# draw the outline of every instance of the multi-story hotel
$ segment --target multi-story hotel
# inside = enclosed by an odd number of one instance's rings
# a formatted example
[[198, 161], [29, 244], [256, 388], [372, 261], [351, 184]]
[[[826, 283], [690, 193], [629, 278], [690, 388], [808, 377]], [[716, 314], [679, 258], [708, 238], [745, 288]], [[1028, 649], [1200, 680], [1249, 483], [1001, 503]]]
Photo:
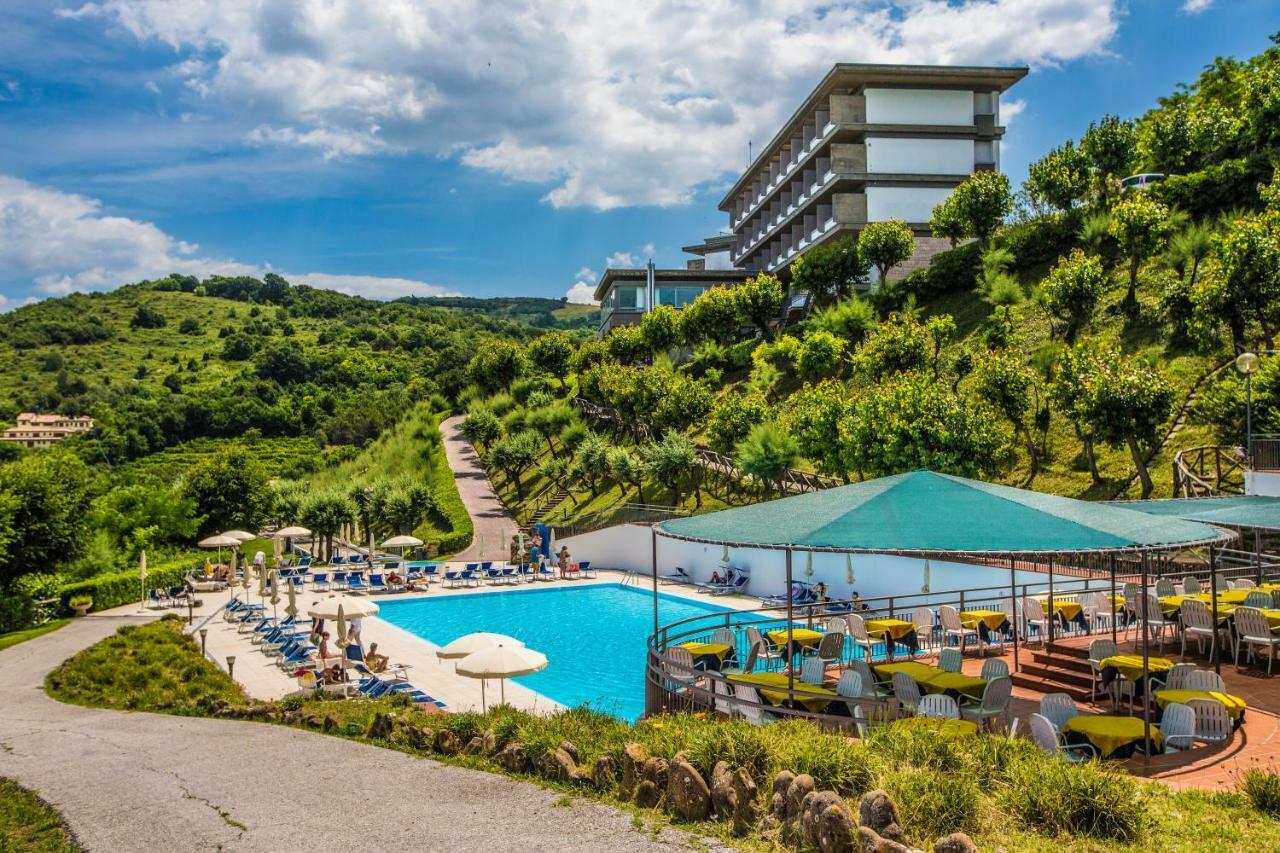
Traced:
[[889, 272], [892, 279], [928, 264], [929, 259], [950, 244], [931, 235], [928, 224], [933, 208], [972, 172], [1000, 169], [1000, 95], [1028, 73], [1026, 68], [846, 64], [836, 64], [738, 179], [718, 206], [729, 215], [729, 233], [683, 249], [700, 257], [687, 263], [687, 270], [606, 270], [594, 294], [602, 305], [601, 336], [617, 325], [636, 323], [655, 304], [685, 305], [702, 290], [718, 284], [730, 285], [763, 271], [787, 278], [790, 265], [808, 249], [846, 235], [856, 236], [868, 222], [904, 219], [917, 235], [914, 256]]
[[20, 413], [16, 419], [16, 425], [5, 430], [0, 437], [0, 441], [19, 443], [29, 448], [45, 448], [71, 435], [91, 431], [95, 425], [93, 419], [86, 416], [68, 416], [53, 414]]

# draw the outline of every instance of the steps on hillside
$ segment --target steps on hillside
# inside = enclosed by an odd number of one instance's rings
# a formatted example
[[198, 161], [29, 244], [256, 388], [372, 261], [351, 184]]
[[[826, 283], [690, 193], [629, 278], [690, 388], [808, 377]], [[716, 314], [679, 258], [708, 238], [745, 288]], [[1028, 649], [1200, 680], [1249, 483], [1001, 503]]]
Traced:
[[551, 495], [533, 515], [530, 520], [529, 524], [540, 522], [547, 518], [569, 498], [571, 493], [568, 489], [561, 488]]
[[1059, 692], [1068, 694], [1078, 701], [1089, 702], [1092, 679], [1092, 671], [1088, 658], [1088, 649], [1054, 643], [1046, 647], [1023, 647], [1030, 660], [1023, 658], [1019, 672], [1013, 673], [1012, 680], [1015, 685], [1044, 693]]

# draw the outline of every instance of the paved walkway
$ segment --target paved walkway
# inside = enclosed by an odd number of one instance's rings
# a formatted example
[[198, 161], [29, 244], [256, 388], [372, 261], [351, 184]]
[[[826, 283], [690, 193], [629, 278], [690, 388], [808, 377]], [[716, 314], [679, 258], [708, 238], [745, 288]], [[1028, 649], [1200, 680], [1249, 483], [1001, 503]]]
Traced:
[[509, 555], [508, 544], [518, 528], [516, 521], [508, 512], [496, 494], [472, 446], [461, 433], [459, 428], [464, 416], [454, 416], [441, 422], [440, 427], [448, 463], [453, 472], [460, 496], [473, 521], [475, 534], [471, 545], [453, 558], [458, 560], [507, 559]]
[[391, 750], [316, 733], [266, 724], [98, 710], [63, 704], [48, 697], [41, 688], [44, 674], [69, 655], [113, 633], [120, 625], [156, 618], [151, 614], [101, 615], [76, 620], [62, 629], [0, 652], [0, 774], [36, 791], [61, 812], [83, 845], [91, 851], [306, 851], [459, 850], [530, 851], [661, 850], [688, 849], [693, 839], [669, 829], [656, 838], [633, 828], [628, 814], [589, 801], [575, 800], [571, 807], [556, 807], [560, 794], [498, 775], [452, 767]]

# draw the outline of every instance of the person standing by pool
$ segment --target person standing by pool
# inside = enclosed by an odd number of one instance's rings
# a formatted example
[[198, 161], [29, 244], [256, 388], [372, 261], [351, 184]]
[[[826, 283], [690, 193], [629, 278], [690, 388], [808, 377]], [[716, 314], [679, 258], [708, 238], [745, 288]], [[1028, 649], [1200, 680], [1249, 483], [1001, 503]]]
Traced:
[[560, 550], [558, 561], [559, 572], [562, 579], [566, 577], [571, 565], [571, 560], [569, 551], [566, 544]]
[[255, 554], [253, 560], [255, 572], [260, 577], [265, 570], [265, 552], [259, 549]]

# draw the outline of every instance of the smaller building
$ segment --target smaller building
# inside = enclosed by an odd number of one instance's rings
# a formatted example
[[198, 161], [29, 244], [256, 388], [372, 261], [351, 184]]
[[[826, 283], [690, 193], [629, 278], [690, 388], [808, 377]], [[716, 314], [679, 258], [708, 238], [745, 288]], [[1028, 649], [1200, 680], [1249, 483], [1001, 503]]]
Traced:
[[[711, 248], [703, 258], [690, 261], [687, 269], [657, 269], [651, 260], [646, 268], [607, 268], [593, 295], [601, 304], [600, 338], [618, 326], [639, 324], [644, 315], [656, 305], [669, 305], [678, 309], [685, 307], [702, 293], [714, 286], [736, 286], [757, 273], [745, 270], [692, 266], [705, 263], [722, 252]], [[713, 241], [709, 240], [704, 245], [711, 245]]]
[[20, 413], [16, 419], [16, 425], [5, 430], [0, 436], [0, 441], [18, 443], [29, 448], [47, 448], [68, 436], [88, 432], [94, 428], [94, 420], [87, 416], [72, 416], [52, 414]]

